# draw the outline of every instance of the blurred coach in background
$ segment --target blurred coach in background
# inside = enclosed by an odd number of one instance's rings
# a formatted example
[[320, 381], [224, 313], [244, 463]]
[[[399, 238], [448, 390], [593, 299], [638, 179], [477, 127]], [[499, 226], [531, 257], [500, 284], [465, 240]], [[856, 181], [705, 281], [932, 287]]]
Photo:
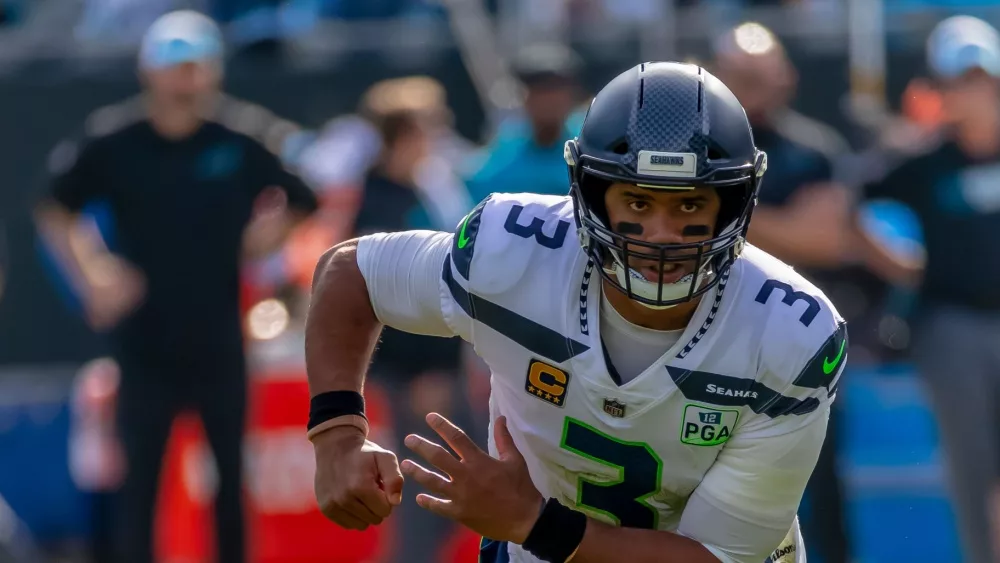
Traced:
[[[767, 29], [757, 23], [744, 23], [727, 32], [717, 41], [714, 64], [716, 75], [730, 87], [746, 110], [757, 146], [768, 154], [769, 172], [762, 186], [749, 235], [749, 241], [790, 264], [829, 294], [850, 324], [858, 320], [850, 313], [849, 300], [838, 299], [837, 285], [843, 282], [841, 270], [848, 235], [850, 197], [845, 188], [834, 181], [835, 161], [848, 151], [847, 143], [833, 130], [792, 110], [789, 105], [796, 93], [797, 74], [778, 39]], [[836, 468], [836, 426], [832, 423], [808, 489], [812, 510], [802, 521], [804, 535], [810, 539], [811, 549], [829, 563], [848, 563], [849, 553], [840, 484]]]
[[[219, 563], [243, 563], [244, 553], [241, 464], [246, 390], [244, 350], [239, 309], [239, 265], [248, 240], [261, 253], [277, 245], [293, 223], [317, 207], [312, 192], [245, 128], [255, 127], [271, 136], [286, 126], [261, 109], [220, 96], [223, 41], [216, 23], [196, 12], [174, 12], [158, 19], [144, 36], [139, 59], [144, 96], [92, 114], [84, 141], [61, 146], [50, 159], [54, 175], [48, 195], [35, 212], [40, 231], [76, 290], [91, 325], [98, 330], [112, 329], [113, 352], [121, 370], [118, 430], [126, 458], [127, 472], [116, 509], [116, 558], [122, 563], [151, 563], [153, 517], [162, 456], [175, 414], [190, 405], [199, 411], [218, 467], [220, 482], [215, 505]], [[118, 254], [112, 254], [96, 234], [81, 227], [75, 214], [94, 200], [107, 202], [113, 217]]]
[[[938, 143], [925, 152], [905, 160], [864, 193], [867, 199], [891, 199], [909, 206], [921, 221], [927, 261], [918, 291], [918, 314], [914, 323], [914, 354], [917, 366], [930, 392], [949, 465], [952, 490], [967, 562], [992, 563], [1000, 560], [1000, 552], [995, 545], [1000, 535], [1000, 361], [1000, 254], [995, 243], [1000, 227], [1000, 38], [996, 30], [981, 20], [960, 16], [940, 22], [928, 41], [928, 64], [941, 96], [946, 124]], [[907, 265], [902, 263], [898, 270], [905, 273]]]

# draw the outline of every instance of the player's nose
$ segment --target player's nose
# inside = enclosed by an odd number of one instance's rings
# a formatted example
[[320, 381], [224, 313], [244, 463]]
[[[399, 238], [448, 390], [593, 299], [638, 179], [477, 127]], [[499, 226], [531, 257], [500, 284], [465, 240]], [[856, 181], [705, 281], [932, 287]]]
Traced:
[[650, 225], [646, 230], [645, 242], [653, 244], [681, 244], [685, 242], [683, 234], [683, 225], [672, 224], [675, 222], [662, 220]]

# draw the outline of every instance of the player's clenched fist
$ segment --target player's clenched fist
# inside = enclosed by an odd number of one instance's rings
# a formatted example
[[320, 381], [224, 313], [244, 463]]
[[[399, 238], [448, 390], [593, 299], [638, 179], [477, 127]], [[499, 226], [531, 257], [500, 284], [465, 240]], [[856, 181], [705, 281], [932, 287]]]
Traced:
[[391, 452], [366, 439], [365, 435], [355, 427], [345, 426], [326, 431], [316, 436], [313, 440], [317, 463], [315, 485], [315, 492], [320, 509], [327, 518], [347, 529], [364, 530], [369, 526], [381, 523], [400, 502], [403, 482], [396, 456]]

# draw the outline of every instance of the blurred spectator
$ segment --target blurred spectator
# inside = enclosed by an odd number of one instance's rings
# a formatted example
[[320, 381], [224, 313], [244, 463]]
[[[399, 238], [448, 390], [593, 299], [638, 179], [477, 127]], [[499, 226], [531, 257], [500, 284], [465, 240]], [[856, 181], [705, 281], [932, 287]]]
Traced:
[[[453, 216], [445, 220], [432, 204], [433, 200], [419, 185], [421, 167], [426, 161], [432, 146], [432, 135], [440, 118], [441, 87], [425, 78], [408, 78], [376, 84], [366, 96], [363, 108], [379, 134], [381, 148], [364, 183], [362, 199], [354, 224], [354, 235], [415, 229], [453, 229], [458, 222]], [[468, 418], [459, 372], [462, 343], [458, 338], [444, 339], [410, 334], [385, 328], [371, 367], [372, 376], [389, 391], [397, 421], [396, 435], [401, 439], [426, 427], [424, 418], [428, 412], [450, 413], [460, 421]], [[438, 546], [452, 528], [448, 521], [421, 510], [414, 501], [415, 494], [413, 490], [403, 498], [401, 509], [401, 539], [397, 549], [399, 561], [432, 563]], [[449, 186], [456, 192], [461, 186]]]
[[[864, 197], [871, 199], [889, 198], [909, 206], [921, 221], [926, 251], [926, 264], [918, 292], [919, 313], [914, 322], [914, 357], [931, 394], [950, 471], [950, 479], [966, 557], [972, 563], [1000, 561], [1000, 552], [991, 546], [991, 512], [1000, 509], [996, 502], [1000, 489], [1000, 379], [1000, 360], [997, 344], [1000, 339], [1000, 255], [993, 244], [1000, 224], [1000, 37], [995, 29], [979, 19], [960, 16], [941, 21], [927, 42], [928, 65], [940, 92], [944, 123], [939, 142], [922, 153], [904, 160], [880, 181], [869, 186]], [[919, 276], [918, 264], [905, 263], [896, 268], [900, 283], [911, 282]]]
[[[220, 477], [215, 506], [219, 562], [244, 562], [242, 470], [246, 380], [239, 306], [239, 263], [244, 251], [263, 255], [279, 244], [293, 222], [316, 207], [315, 197], [251, 132], [263, 132], [269, 140], [287, 132], [289, 124], [277, 121], [264, 110], [220, 96], [222, 40], [217, 24], [201, 14], [182, 10], [160, 17], [145, 34], [139, 57], [144, 96], [97, 112], [88, 120], [85, 143], [61, 145], [52, 159], [52, 192], [36, 211], [39, 229], [77, 291], [91, 325], [100, 330], [113, 329], [112, 345], [121, 374], [116, 423], [127, 469], [116, 509], [116, 557], [124, 563], [151, 563], [153, 514], [163, 453], [175, 415], [186, 407], [199, 409]], [[79, 228], [75, 214], [91, 202], [102, 200], [111, 208], [120, 255], [111, 254], [96, 233]]]
[[431, 229], [433, 224], [430, 207], [423, 202], [417, 184], [417, 175], [420, 164], [429, 156], [431, 148], [431, 109], [434, 104], [432, 90], [438, 89], [425, 82], [381, 82], [366, 95], [368, 115], [379, 135], [380, 149], [374, 160], [372, 169], [365, 181], [360, 208], [355, 219], [355, 234], [416, 228]]
[[422, 129], [429, 143], [413, 170], [414, 195], [427, 211], [427, 221], [421, 224], [437, 229], [452, 229], [474, 205], [455, 169], [473, 150], [472, 145], [452, 129], [453, 117], [442, 85], [427, 77], [414, 76], [382, 81], [370, 86], [359, 103], [357, 113], [338, 117], [327, 123], [315, 140], [304, 152], [300, 160], [300, 167], [309, 184], [317, 187], [322, 203], [320, 212], [294, 234], [290, 246], [293, 263], [290, 268], [303, 287], [309, 288], [316, 261], [326, 249], [351, 235], [367, 176], [382, 154], [384, 139], [376, 124], [386, 115], [400, 109], [410, 108], [421, 116]]
[[[414, 189], [409, 192], [421, 200], [425, 216], [413, 222], [409, 228], [429, 228], [440, 229], [453, 228], [473, 206], [465, 186], [452, 170], [453, 163], [462, 156], [462, 148], [452, 141], [456, 136], [450, 132], [451, 113], [447, 106], [445, 89], [431, 78], [417, 76], [383, 81], [372, 86], [366, 93], [361, 103], [361, 112], [374, 126], [379, 133], [380, 151], [375, 159], [375, 178], [380, 174], [404, 183], [411, 182]], [[364, 202], [371, 201], [365, 196], [359, 216], [362, 221], [365, 211]], [[367, 183], [371, 184], [373, 176], [369, 175]]]
[[757, 23], [742, 24], [723, 36], [717, 44], [715, 65], [721, 79], [732, 89], [743, 105], [753, 126], [755, 141], [768, 155], [768, 180], [760, 192], [760, 205], [755, 212], [750, 234], [752, 241], [783, 260], [799, 267], [815, 267], [820, 269], [839, 266], [844, 256], [847, 235], [846, 224], [849, 198], [846, 190], [833, 181], [835, 159], [847, 152], [846, 142], [833, 130], [790, 109], [788, 105], [795, 95], [797, 76], [782, 46], [771, 32]]
[[528, 47], [517, 56], [513, 68], [526, 90], [523, 115], [502, 121], [494, 138], [484, 150], [482, 156], [473, 163], [467, 184], [474, 201], [480, 201], [492, 192], [516, 192], [523, 191], [564, 196], [569, 190], [563, 153], [564, 141], [577, 135], [581, 122], [577, 119], [571, 119], [581, 100], [577, 77], [581, 64], [576, 54], [562, 46], [545, 44]]
[[[828, 287], [842, 264], [847, 242], [849, 201], [848, 191], [834, 180], [835, 161], [847, 151], [847, 144], [830, 128], [793, 111], [788, 105], [795, 96], [797, 74], [778, 39], [767, 28], [755, 23], [744, 23], [724, 34], [717, 42], [714, 63], [716, 75], [728, 85], [743, 105], [753, 128], [755, 142], [768, 156], [768, 173], [762, 186], [749, 233], [749, 241], [794, 266], [827, 291], [840, 309], [845, 306]], [[832, 423], [809, 487], [811, 518], [803, 518], [804, 535], [811, 552], [820, 554], [827, 563], [848, 563], [849, 551], [840, 482], [836, 464], [836, 425]], [[845, 318], [852, 322], [849, 312], [843, 311]]]

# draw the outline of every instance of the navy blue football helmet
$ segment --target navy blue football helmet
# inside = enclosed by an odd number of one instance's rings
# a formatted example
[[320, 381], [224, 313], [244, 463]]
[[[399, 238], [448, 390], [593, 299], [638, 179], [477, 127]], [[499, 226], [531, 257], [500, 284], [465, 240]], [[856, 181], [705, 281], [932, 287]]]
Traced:
[[[616, 77], [601, 90], [592, 101], [580, 135], [565, 144], [565, 158], [569, 169], [576, 222], [584, 249], [600, 268], [603, 278], [636, 301], [653, 308], [666, 308], [691, 300], [711, 289], [741, 253], [766, 164], [766, 154], [756, 148], [745, 111], [732, 92], [719, 80], [700, 66], [669, 62], [642, 63]], [[646, 189], [685, 190], [706, 186], [715, 188], [722, 201], [715, 233], [706, 241], [688, 244], [653, 244], [612, 231], [603, 197], [610, 184], [618, 182], [633, 184]], [[694, 271], [675, 282], [649, 281], [630, 267], [630, 260], [658, 260], [662, 269], [664, 263], [695, 261]]]

